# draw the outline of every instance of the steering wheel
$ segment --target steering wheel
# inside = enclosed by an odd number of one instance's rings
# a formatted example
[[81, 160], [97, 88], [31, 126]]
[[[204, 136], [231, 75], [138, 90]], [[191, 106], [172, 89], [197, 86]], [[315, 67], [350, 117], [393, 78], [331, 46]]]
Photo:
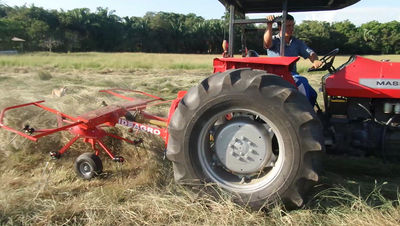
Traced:
[[340, 49], [336, 48], [321, 58], [320, 60], [322, 63], [322, 65], [318, 68], [309, 68], [308, 71], [309, 72], [319, 71], [323, 71], [327, 70], [332, 73], [336, 70], [333, 66], [333, 63], [336, 56]]

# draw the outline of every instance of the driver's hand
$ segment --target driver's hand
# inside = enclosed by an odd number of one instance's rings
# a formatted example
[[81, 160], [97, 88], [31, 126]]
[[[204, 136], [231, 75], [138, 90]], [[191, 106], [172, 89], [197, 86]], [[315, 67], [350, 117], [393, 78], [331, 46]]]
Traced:
[[270, 15], [266, 17], [267, 21], [267, 25], [272, 26], [273, 23], [275, 19], [275, 16], [274, 15]]
[[313, 64], [312, 62], [312, 67], [310, 68], [315, 69], [316, 69], [320, 67], [321, 67], [322, 63], [322, 62], [318, 60], [314, 60]]

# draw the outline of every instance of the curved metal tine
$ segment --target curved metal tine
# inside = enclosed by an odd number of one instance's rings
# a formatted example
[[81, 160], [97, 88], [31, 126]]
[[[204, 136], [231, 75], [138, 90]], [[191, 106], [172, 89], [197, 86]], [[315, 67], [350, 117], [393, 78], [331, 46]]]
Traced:
[[7, 144], [6, 146], [10, 145], [16, 138], [18, 135], [17, 133]]

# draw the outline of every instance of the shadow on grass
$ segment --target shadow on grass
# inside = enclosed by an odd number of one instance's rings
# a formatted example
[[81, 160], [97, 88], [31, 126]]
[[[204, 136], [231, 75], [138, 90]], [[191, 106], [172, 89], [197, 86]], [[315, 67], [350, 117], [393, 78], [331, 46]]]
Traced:
[[373, 157], [363, 157], [333, 156], [325, 155], [322, 159], [323, 171], [320, 178], [320, 182], [309, 196], [309, 202], [306, 206], [311, 209], [321, 209], [326, 210], [345, 206], [350, 207], [358, 203], [368, 207], [377, 208], [388, 205], [395, 207], [399, 205], [400, 197], [399, 198], [400, 177], [398, 173], [400, 169], [398, 162], [385, 162], [381, 159]]

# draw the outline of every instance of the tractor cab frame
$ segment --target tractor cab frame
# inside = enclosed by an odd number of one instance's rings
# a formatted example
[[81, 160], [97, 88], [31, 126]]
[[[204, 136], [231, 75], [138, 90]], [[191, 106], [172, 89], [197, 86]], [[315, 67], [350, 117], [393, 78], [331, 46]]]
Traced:
[[[291, 69], [299, 59], [299, 57], [287, 57], [283, 56], [285, 51], [284, 39], [281, 39], [280, 50], [280, 57], [252, 57], [234, 58], [234, 40], [235, 26], [242, 26], [246, 24], [264, 23], [268, 22], [266, 18], [262, 19], [249, 19], [245, 16], [250, 13], [274, 13], [281, 12], [283, 16], [276, 19], [276, 22], [282, 22], [282, 32], [284, 35], [286, 28], [286, 19], [288, 12], [315, 11], [340, 9], [356, 3], [360, 0], [270, 0], [266, 1], [262, 0], [219, 0], [226, 8], [230, 12], [229, 21], [229, 40], [227, 45], [223, 44], [224, 50], [223, 58], [216, 58], [213, 63], [214, 67], [214, 73], [219, 72], [223, 72], [230, 69], [249, 68], [263, 70], [276, 75], [280, 76], [287, 81], [295, 85], [291, 72]], [[242, 52], [246, 50], [243, 49], [244, 44], [242, 42]], [[242, 38], [244, 35], [242, 32]]]
[[[229, 37], [228, 56], [233, 58], [234, 52], [234, 26], [238, 25], [260, 23], [268, 23], [267, 19], [245, 19], [247, 13], [273, 13], [282, 12], [281, 23], [282, 21], [282, 32], [284, 35], [286, 28], [286, 19], [288, 12], [322, 11], [329, 10], [337, 10], [349, 6], [358, 2], [360, 0], [266, 0], [218, 0], [230, 11], [229, 22]], [[281, 56], [283, 56], [285, 46], [284, 43], [284, 39], [281, 39], [280, 52]], [[241, 19], [236, 19], [237, 16]]]

